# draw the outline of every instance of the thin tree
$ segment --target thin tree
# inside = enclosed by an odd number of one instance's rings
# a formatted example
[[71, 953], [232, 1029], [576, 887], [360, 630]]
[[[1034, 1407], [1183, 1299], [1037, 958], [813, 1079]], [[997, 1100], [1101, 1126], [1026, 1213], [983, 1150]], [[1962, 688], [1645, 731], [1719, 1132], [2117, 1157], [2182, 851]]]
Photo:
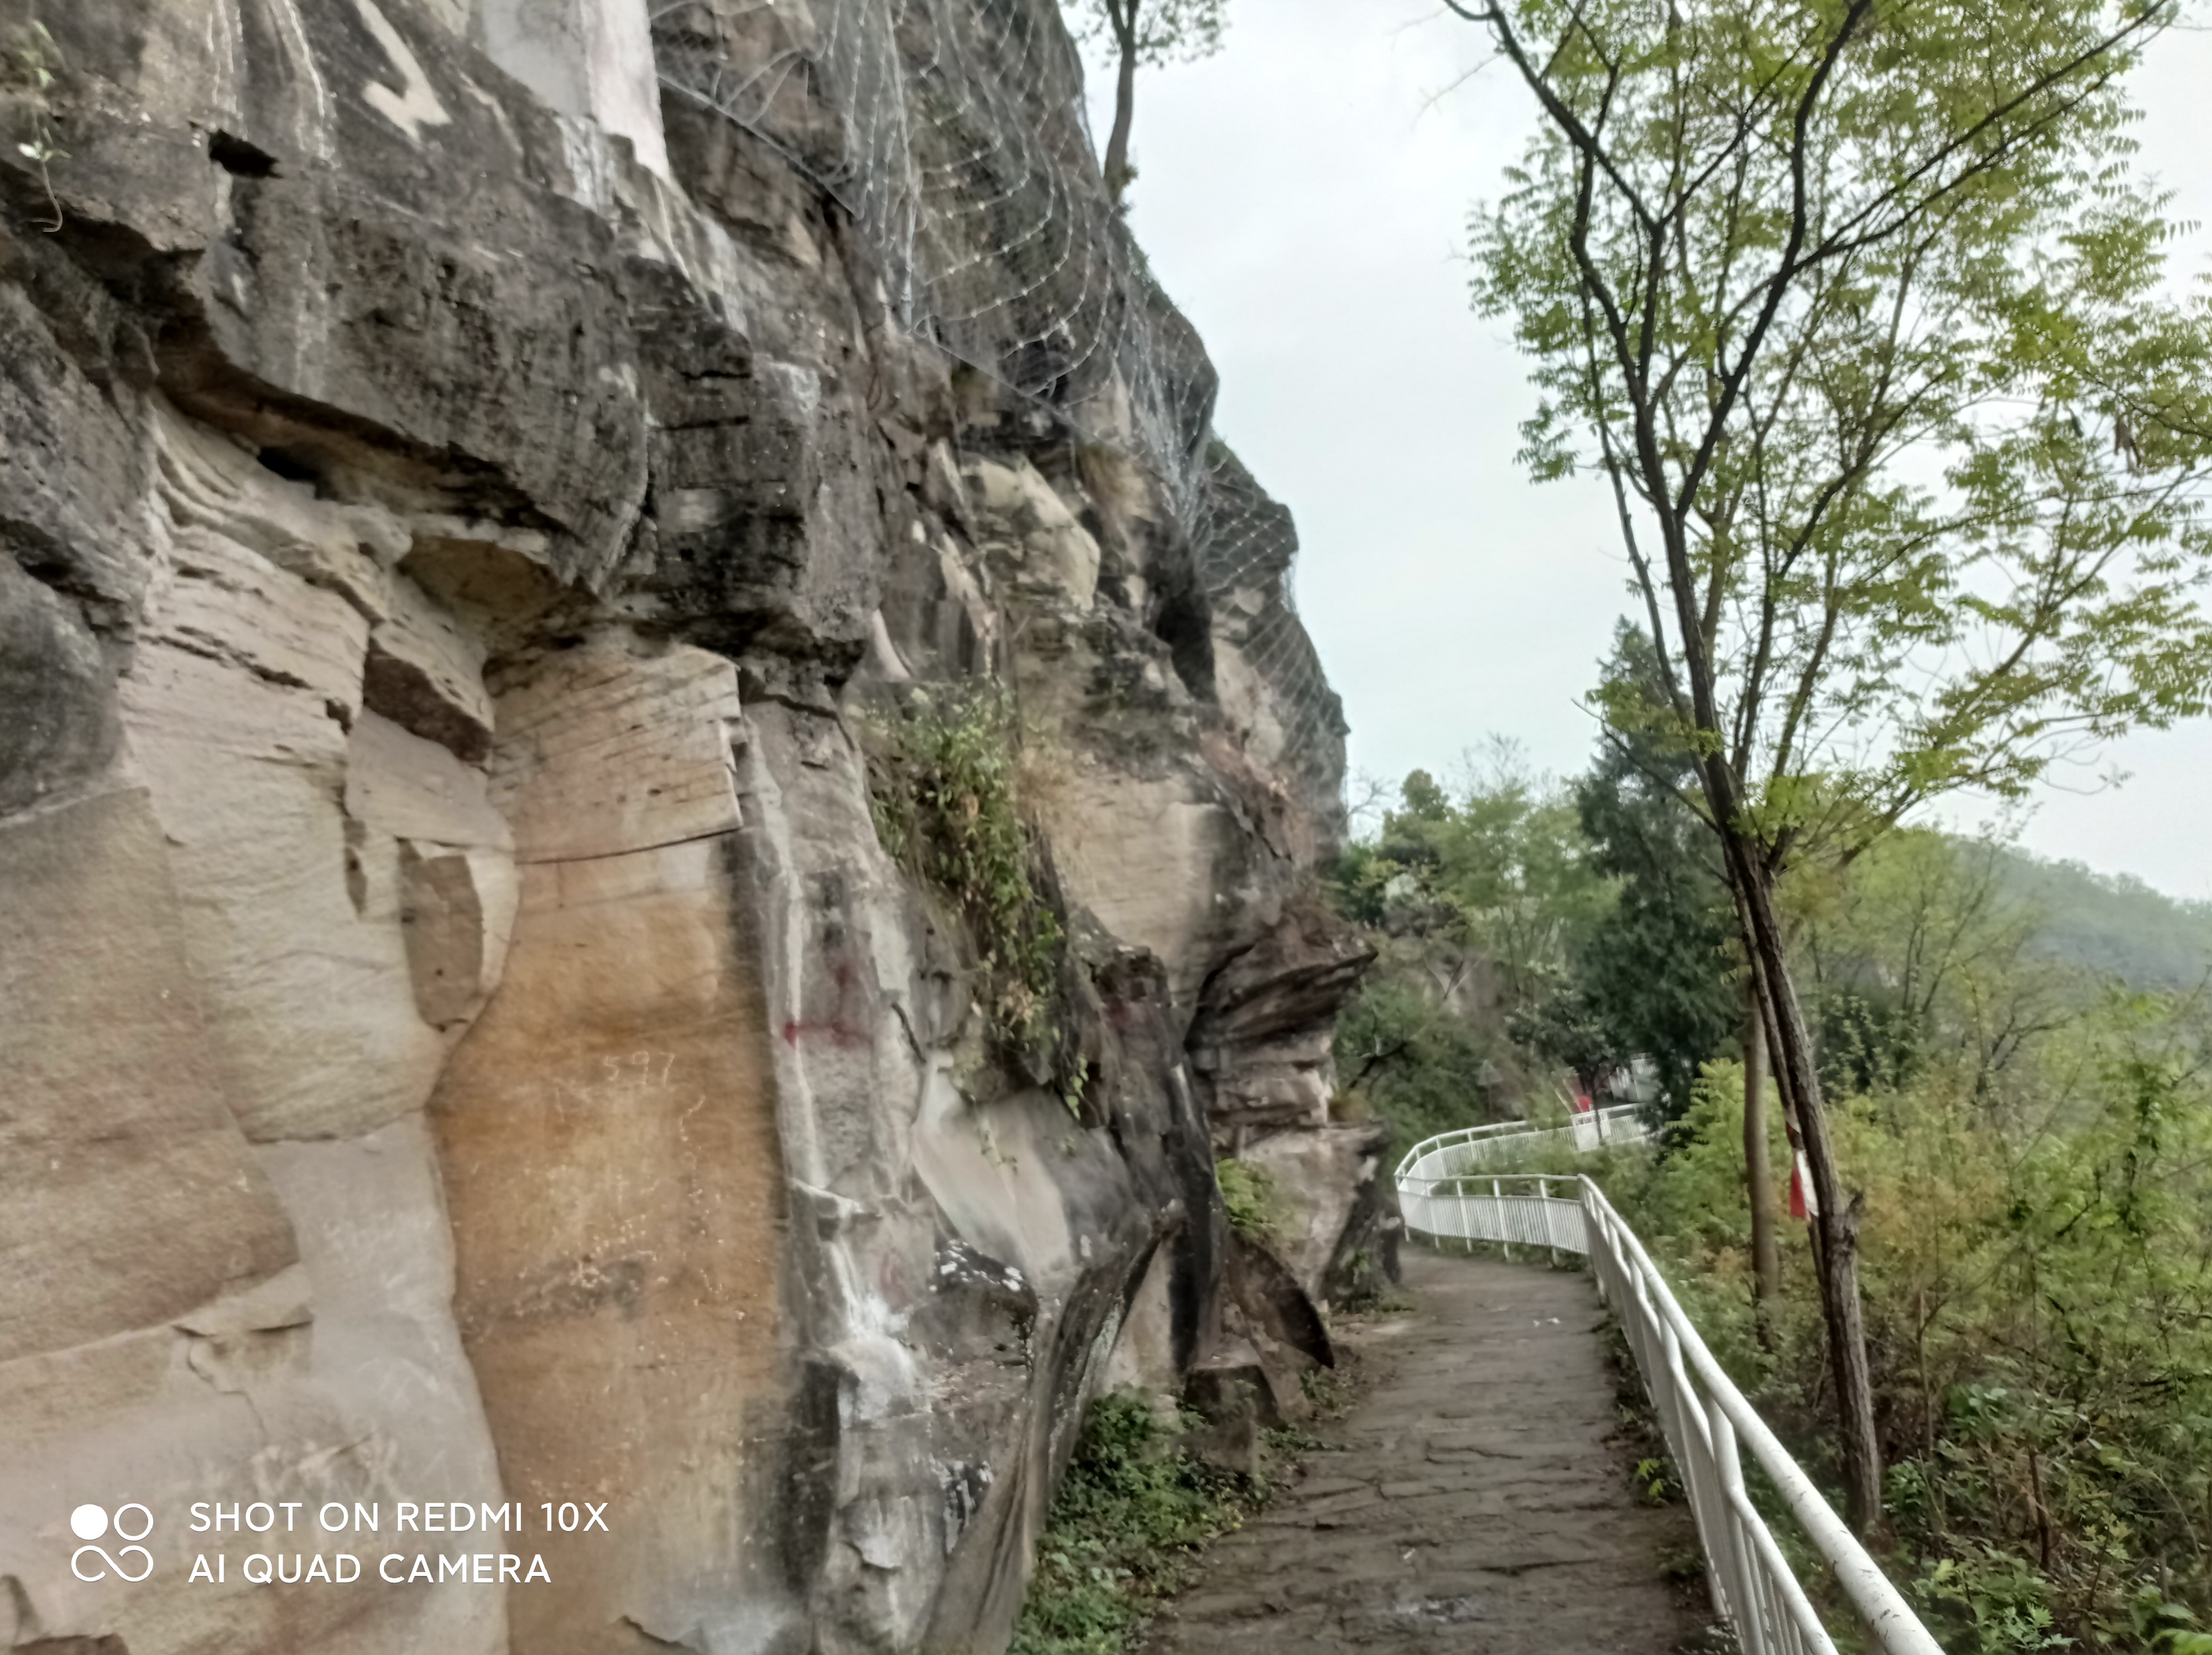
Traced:
[[[1615, 710], [1590, 773], [1577, 784], [1577, 806], [1583, 831], [1597, 849], [1595, 866], [1623, 881], [1619, 905], [1589, 937], [1581, 964], [1592, 995], [1628, 1047], [1652, 1059], [1668, 1112], [1683, 1113], [1705, 1063], [1719, 1055], [1732, 1025], [1739, 1036], [1743, 1065], [1746, 1195], [1750, 1220], [1756, 1322], [1762, 1342], [1770, 1340], [1780, 1282], [1775, 1202], [1765, 1131], [1765, 1042], [1750, 971], [1726, 970], [1729, 939], [1739, 928], [1721, 917], [1730, 900], [1713, 837], [1682, 795], [1698, 786], [1692, 750], [1669, 737], [1666, 719], [1649, 717], [1650, 709], [1665, 710], [1667, 696], [1651, 643], [1641, 630], [1623, 620], [1604, 667], [1600, 700]], [[1623, 718], [1621, 704], [1639, 698], [1648, 705], [1644, 717]]]
[[1228, 0], [1080, 0], [1076, 31], [1082, 38], [1103, 40], [1115, 52], [1117, 70], [1115, 115], [1102, 165], [1103, 175], [1112, 198], [1119, 203], [1135, 173], [1128, 161], [1137, 69], [1208, 57], [1220, 50]]
[[[1594, 462], [1611, 481], [1626, 555], [1665, 687], [1659, 715], [1694, 756], [1699, 808], [1717, 835], [1783, 1105], [1801, 1135], [1818, 1208], [1813, 1238], [1837, 1400], [1849, 1517], [1861, 1529], [1878, 1519], [1883, 1467], [1856, 1280], [1858, 1206], [1844, 1196], [1776, 888], [1806, 858], [1842, 862], [1929, 800], [1963, 788], [2014, 795], [2085, 745], [2203, 709], [2209, 652], [2198, 595], [2209, 556], [2200, 505], [2208, 453], [2204, 317], [2160, 305], [2160, 204], [2130, 185], [2123, 73], [2175, 14], [2162, 0], [1446, 0], [1487, 34], [1539, 102], [1544, 119], [1502, 203], [1475, 218], [1478, 308], [1512, 318], [1542, 395], [1521, 457], [1539, 478]], [[1624, 727], [1650, 716], [1640, 697], [1605, 709]]]
[[[1577, 974], [1624, 1050], [1642, 1054], [1654, 1067], [1662, 1110], [1672, 1120], [1688, 1111], [1703, 1066], [1723, 1054], [1741, 1016], [1740, 995], [1729, 981], [1735, 928], [1727, 916], [1729, 898], [1711, 835], [1681, 794], [1697, 783], [1688, 751], [1655, 726], [1625, 734], [1609, 730], [1589, 769], [1573, 786], [1577, 815], [1596, 870], [1620, 881], [1619, 901], [1579, 939]], [[1651, 644], [1640, 630], [1621, 623], [1612, 654], [1601, 668], [1605, 697], [1635, 695], [1664, 702]]]

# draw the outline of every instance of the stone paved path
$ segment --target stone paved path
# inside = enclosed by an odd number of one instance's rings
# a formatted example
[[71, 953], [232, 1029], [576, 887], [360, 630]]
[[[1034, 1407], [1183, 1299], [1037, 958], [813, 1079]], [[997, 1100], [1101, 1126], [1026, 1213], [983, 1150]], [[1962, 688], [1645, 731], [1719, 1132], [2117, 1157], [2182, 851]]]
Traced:
[[1686, 1513], [1639, 1502], [1627, 1476], [1628, 1446], [1618, 1438], [1614, 1389], [1597, 1333], [1602, 1313], [1588, 1275], [1518, 1263], [1436, 1255], [1408, 1248], [1405, 1290], [1419, 1309], [1356, 1334], [1365, 1378], [1360, 1400], [1343, 1419], [1315, 1427], [1324, 1445], [1307, 1457], [1303, 1474], [1254, 1524], [1209, 1548], [1200, 1578], [1154, 1622], [1148, 1655], [1295, 1655], [1353, 1650], [1386, 1655], [1669, 1655], [1694, 1646], [1707, 1618], [1700, 1588], [1668, 1585], [1662, 1560], [1695, 1548]]

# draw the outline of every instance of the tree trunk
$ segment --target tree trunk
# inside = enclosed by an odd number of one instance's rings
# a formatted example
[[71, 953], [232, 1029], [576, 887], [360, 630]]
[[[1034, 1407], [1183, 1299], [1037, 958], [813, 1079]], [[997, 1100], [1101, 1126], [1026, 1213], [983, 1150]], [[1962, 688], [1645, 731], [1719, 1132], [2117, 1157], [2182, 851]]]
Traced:
[[[1650, 486], [1665, 547], [1665, 579], [1674, 608], [1676, 634], [1694, 729], [1714, 743], [1696, 758], [1701, 785], [1723, 849], [1727, 879], [1738, 904], [1744, 943], [1759, 976], [1771, 1020], [1769, 1056], [1786, 1106], [1794, 1107], [1819, 1214], [1814, 1223], [1815, 1261], [1836, 1389], [1849, 1524], [1862, 1535], [1880, 1519], [1882, 1472], [1856, 1268], [1856, 1209], [1844, 1210], [1809, 1035], [1789, 970], [1784, 934], [1774, 902], [1775, 871], [1745, 826], [1739, 803], [1741, 782], [1729, 765], [1717, 704], [1711, 636], [1693, 595], [1700, 589], [1686, 526], [1687, 505], [1674, 500], [1660, 425], [1641, 383], [1630, 376], [1636, 407], [1634, 465]], [[1662, 630], [1657, 593], [1641, 563], [1638, 569], [1651, 603], [1655, 634]]]
[[1756, 1320], [1762, 1345], [1771, 1341], [1773, 1306], [1779, 1294], [1779, 1263], [1777, 1240], [1774, 1185], [1768, 1151], [1767, 1121], [1764, 1107], [1767, 1045], [1756, 973], [1746, 972], [1745, 1011], [1742, 1037], [1744, 1106], [1743, 1136], [1754, 1268]]
[[1133, 113], [1133, 92], [1139, 47], [1133, 5], [1125, 30], [1117, 21], [1115, 31], [1119, 58], [1115, 115], [1103, 165], [1103, 176], [1112, 199], [1118, 204], [1130, 179], [1127, 156]]
[[[1770, 1060], [1767, 1074], [1775, 1085], [1791, 1149], [1791, 1163], [1793, 1174], [1796, 1164], [1795, 1147], [1802, 1140], [1801, 1108], [1787, 1072], [1774, 1068]], [[1765, 1055], [1769, 1059], [1780, 1045], [1779, 1029], [1770, 995], [1761, 984], [1759, 992], [1759, 1008]], [[1808, 1222], [1808, 1235], [1810, 1248], [1818, 1269], [1822, 1241], [1818, 1226]], [[1749, 922], [1744, 920], [1744, 935], [1749, 936]]]
[[1837, 1399], [1848, 1521], [1855, 1532], [1863, 1534], [1879, 1520], [1883, 1466], [1873, 1410], [1872, 1388], [1856, 1275], [1857, 1205], [1846, 1209], [1831, 1142], [1810, 1036], [1788, 968], [1771, 879], [1756, 848], [1732, 831], [1723, 835], [1731, 882], [1736, 884], [1750, 934], [1744, 941], [1755, 953], [1768, 1002], [1774, 1042], [1771, 1056], [1778, 1080], [1796, 1104], [1797, 1123], [1817, 1208], [1814, 1250]]

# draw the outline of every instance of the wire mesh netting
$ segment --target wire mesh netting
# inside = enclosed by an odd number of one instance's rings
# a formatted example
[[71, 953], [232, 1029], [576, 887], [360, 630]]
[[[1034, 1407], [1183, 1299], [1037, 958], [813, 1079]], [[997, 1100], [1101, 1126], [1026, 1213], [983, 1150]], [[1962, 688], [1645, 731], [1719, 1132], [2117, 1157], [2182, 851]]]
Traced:
[[1084, 108], [1081, 61], [1053, 0], [661, 0], [652, 21], [662, 87], [733, 121], [777, 149], [841, 203], [885, 271], [890, 300], [904, 326], [1050, 413], [1084, 441], [1116, 445], [1153, 478], [1184, 534], [1215, 616], [1216, 653], [1265, 685], [1267, 757], [1332, 790], [1340, 780], [1345, 723], [1291, 597], [1296, 538], [1288, 511], [1267, 497], [1210, 428], [1216, 380], [1201, 342], [1157, 284], [1102, 184]]

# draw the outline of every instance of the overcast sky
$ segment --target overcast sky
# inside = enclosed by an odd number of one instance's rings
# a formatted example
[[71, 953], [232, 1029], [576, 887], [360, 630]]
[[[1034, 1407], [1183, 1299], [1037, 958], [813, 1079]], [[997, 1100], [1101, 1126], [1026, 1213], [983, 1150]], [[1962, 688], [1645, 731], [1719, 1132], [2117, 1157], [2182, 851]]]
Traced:
[[[1223, 380], [1216, 425], [1267, 488], [1295, 511], [1303, 546], [1297, 599], [1349, 716], [1353, 769], [1396, 782], [1414, 767], [1447, 770], [1463, 751], [1494, 732], [1520, 740], [1537, 766], [1565, 775], [1587, 762], [1595, 727], [1579, 706], [1624, 606], [1626, 569], [1602, 483], [1528, 484], [1511, 458], [1533, 399], [1504, 327], [1468, 309], [1465, 225], [1470, 207], [1499, 190], [1498, 167], [1518, 155], [1529, 120], [1525, 94], [1503, 66], [1483, 70], [1477, 32], [1428, 0], [1233, 0], [1226, 51], [1214, 60], [1149, 71], [1139, 82], [1131, 216], [1157, 275], [1204, 335]], [[2032, 850], [2140, 877], [2176, 896], [2212, 899], [2204, 818], [2212, 812], [2212, 721], [2120, 743], [2064, 791], [2047, 788], [2023, 837]], [[2212, 36], [2169, 34], [2143, 79], [2145, 162], [2182, 193], [2177, 213], [2212, 223]], [[1110, 79], [1093, 70], [1094, 130], [1107, 130]], [[2132, 775], [2123, 788], [2095, 790], [2095, 776], [2117, 767]]]

